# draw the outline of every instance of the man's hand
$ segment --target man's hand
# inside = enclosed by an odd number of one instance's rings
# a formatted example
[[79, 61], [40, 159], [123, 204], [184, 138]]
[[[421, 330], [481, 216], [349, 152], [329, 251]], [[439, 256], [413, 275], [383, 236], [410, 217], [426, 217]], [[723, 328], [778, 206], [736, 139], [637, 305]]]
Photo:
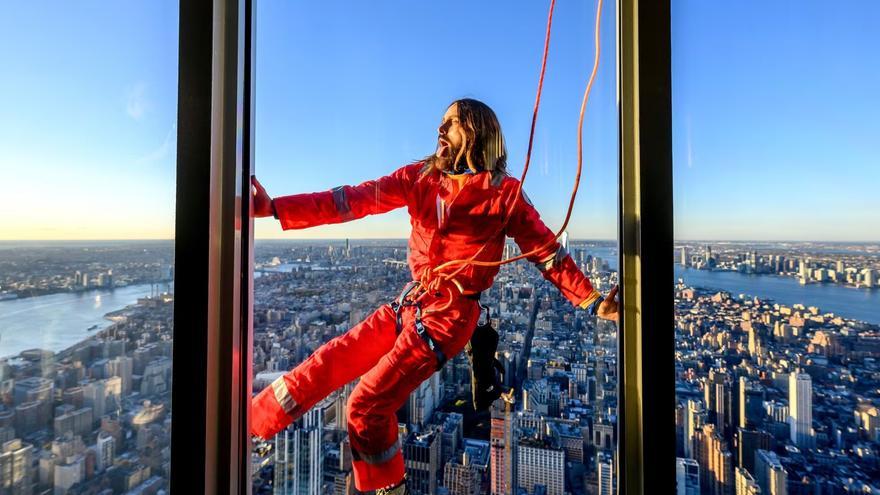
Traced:
[[596, 311], [598, 317], [603, 319], [617, 322], [619, 318], [618, 311], [618, 302], [615, 300], [620, 286], [616, 286], [612, 288], [604, 299], [599, 305]]
[[272, 199], [256, 178], [255, 176], [251, 176], [251, 180], [253, 200], [253, 214], [255, 218], [269, 217], [274, 216], [274, 209], [272, 203]]

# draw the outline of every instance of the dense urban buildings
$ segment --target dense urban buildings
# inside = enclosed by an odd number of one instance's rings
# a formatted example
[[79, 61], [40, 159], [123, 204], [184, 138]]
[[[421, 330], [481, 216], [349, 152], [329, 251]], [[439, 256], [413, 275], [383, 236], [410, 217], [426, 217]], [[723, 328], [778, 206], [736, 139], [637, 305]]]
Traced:
[[[471, 405], [469, 364], [463, 355], [457, 356], [415, 390], [398, 414], [400, 437], [407, 469], [408, 488], [415, 494], [519, 494], [612, 493], [617, 399], [616, 327], [573, 307], [528, 262], [503, 266], [494, 286], [480, 300], [489, 307], [493, 324], [501, 336], [497, 355], [505, 370], [505, 386], [516, 387], [515, 404], [509, 408], [499, 399], [490, 411], [476, 415]], [[351, 327], [381, 305], [390, 302], [410, 278], [403, 241], [267, 242], [258, 243], [255, 291], [254, 387], [257, 391], [304, 359], [321, 344]], [[353, 493], [349, 452], [345, 431], [345, 402], [352, 389], [351, 383], [323, 402], [323, 438], [309, 437], [309, 446], [299, 446], [301, 453], [321, 447], [323, 476], [281, 486], [278, 471], [290, 472], [290, 455], [279, 456], [281, 450], [290, 451], [291, 434], [309, 429], [302, 418], [270, 441], [255, 444], [254, 493]], [[568, 248], [578, 264], [604, 292], [616, 283], [616, 272], [608, 264], [616, 258], [613, 243], [573, 243]], [[505, 258], [519, 253], [512, 243], [505, 248]]]
[[[171, 367], [173, 296], [171, 290], [172, 242], [49, 243], [45, 245], [5, 249], [0, 257], [0, 288], [7, 297], [0, 304], [0, 349], [18, 349], [19, 340], [29, 344], [31, 348], [0, 357], [0, 495], [39, 494], [158, 493], [167, 488], [170, 459]], [[22, 335], [19, 329], [30, 321], [32, 328]], [[104, 306], [125, 299], [121, 307]], [[36, 259], [48, 259], [49, 263], [30, 263]], [[96, 325], [90, 313], [100, 315]]]
[[[876, 246], [848, 245], [826, 250], [823, 257], [793, 254], [792, 247], [774, 246], [767, 255], [729, 243], [723, 246], [707, 245], [699, 255], [687, 246], [679, 247], [677, 272], [685, 279], [698, 280], [699, 285], [680, 280], [675, 284], [676, 381], [677, 400], [676, 419], [679, 492], [718, 495], [748, 493], [777, 494], [876, 493], [879, 488], [878, 428], [880, 333], [880, 306], [870, 303], [878, 295], [872, 283], [878, 260]], [[802, 283], [846, 284], [853, 287], [833, 288], [845, 297], [864, 294], [863, 303], [849, 306], [871, 321], [824, 308], [838, 303], [835, 292], [827, 290], [811, 304], [790, 304], [748, 295], [756, 277], [774, 277], [773, 283], [788, 284], [784, 278], [795, 272]], [[742, 287], [734, 293], [709, 286], [711, 278], [699, 274], [704, 271], [737, 271], [743, 274]]]
[[[8, 249], [0, 260], [0, 289], [10, 296], [0, 303], [0, 349], [17, 349], [0, 357], [0, 494], [159, 493], [167, 489], [170, 453], [173, 288], [171, 243], [135, 243], [71, 247], [69, 258], [58, 246]], [[873, 309], [857, 305], [869, 318], [853, 318], [841, 311], [828, 311], [821, 302], [787, 303], [751, 296], [747, 284], [737, 291], [715, 289], [693, 275], [727, 272], [697, 268], [699, 253], [694, 247], [674, 261], [692, 263], [675, 287], [677, 492], [686, 495], [751, 493], [817, 495], [877, 491], [878, 471], [880, 316], [869, 322]], [[471, 407], [469, 364], [463, 355], [454, 358], [415, 391], [398, 413], [400, 438], [413, 494], [615, 494], [618, 374], [616, 326], [570, 306], [531, 264], [521, 262], [503, 267], [493, 287], [482, 298], [501, 337], [497, 356], [505, 370], [504, 383], [516, 389], [514, 404], [498, 401], [488, 412], [476, 414]], [[259, 241], [256, 252], [253, 374], [255, 392], [310, 355], [314, 349], [392, 299], [409, 278], [404, 241], [339, 241]], [[354, 493], [344, 408], [354, 383], [340, 389], [269, 441], [253, 443], [254, 493], [305, 494]], [[614, 244], [571, 242], [568, 251], [603, 292], [617, 283]], [[771, 278], [808, 290], [823, 287], [874, 297], [866, 287], [844, 287], [830, 281], [803, 286], [786, 275], [730, 273], [746, 282]], [[874, 266], [870, 259], [841, 248], [848, 266]], [[106, 274], [103, 285], [82, 288], [83, 273]], [[31, 261], [42, 256], [54, 256], [52, 270]], [[726, 246], [708, 246], [713, 258], [725, 256]], [[517, 255], [516, 246], [509, 244], [504, 256]], [[92, 319], [72, 318], [70, 309]], [[765, 266], [765, 254], [757, 254], [758, 265]], [[21, 349], [16, 338], [31, 344]]]
[[729, 242], [718, 245], [704, 244], [682, 244], [677, 246], [678, 254], [677, 262], [682, 266], [706, 270], [729, 271], [750, 274], [770, 274], [794, 277], [800, 284], [829, 283], [868, 289], [877, 288], [880, 283], [878, 276], [880, 272], [880, 258], [876, 245], [853, 243], [841, 246], [833, 243], [779, 243], [762, 245], [760, 254], [754, 243]]

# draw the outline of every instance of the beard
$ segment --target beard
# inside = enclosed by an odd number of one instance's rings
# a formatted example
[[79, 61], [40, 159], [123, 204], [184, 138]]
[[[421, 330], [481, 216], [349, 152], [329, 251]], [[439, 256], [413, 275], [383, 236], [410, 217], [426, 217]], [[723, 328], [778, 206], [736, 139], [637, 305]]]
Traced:
[[450, 172], [459, 173], [467, 168], [466, 158], [464, 152], [459, 156], [461, 149], [460, 147], [454, 147], [451, 145], [438, 142], [437, 148], [435, 152], [435, 164], [437, 168], [443, 171]]

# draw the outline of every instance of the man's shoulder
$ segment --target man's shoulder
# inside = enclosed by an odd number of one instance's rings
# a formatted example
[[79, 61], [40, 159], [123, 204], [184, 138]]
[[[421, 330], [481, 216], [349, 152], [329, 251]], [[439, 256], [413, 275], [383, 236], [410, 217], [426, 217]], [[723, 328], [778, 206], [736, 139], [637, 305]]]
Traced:
[[510, 189], [518, 187], [520, 180], [506, 172], [504, 172], [493, 178], [493, 183], [495, 183], [504, 189]]
[[414, 178], [424, 173], [427, 164], [423, 161], [419, 161], [402, 165], [392, 173], [399, 175], [409, 178]]
[[[496, 180], [501, 188], [507, 193], [514, 195], [516, 194], [516, 190], [520, 187], [521, 182], [519, 178], [511, 176], [506, 171], [501, 178]], [[534, 205], [528, 196], [524, 187], [521, 190], [521, 195], [524, 202], [533, 207]]]

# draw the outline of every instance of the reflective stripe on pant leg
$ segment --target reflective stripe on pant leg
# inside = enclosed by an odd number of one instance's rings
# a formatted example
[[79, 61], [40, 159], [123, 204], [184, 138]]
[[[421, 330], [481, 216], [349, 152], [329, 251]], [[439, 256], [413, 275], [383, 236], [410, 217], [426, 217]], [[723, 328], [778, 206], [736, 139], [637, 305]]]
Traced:
[[362, 460], [352, 460], [352, 465], [355, 485], [358, 491], [369, 491], [374, 490], [398, 483], [403, 479], [406, 471], [402, 452], [398, 449], [394, 454], [387, 462], [379, 464], [371, 464]]
[[352, 456], [354, 460], [361, 460], [369, 464], [381, 464], [390, 461], [397, 452], [401, 449], [399, 438], [393, 445], [384, 451], [377, 454], [366, 454], [358, 452], [355, 448], [352, 448]]
[[362, 377], [349, 398], [348, 419], [348, 432], [353, 455], [357, 455], [360, 460], [353, 460], [356, 488], [361, 491], [373, 490], [400, 482], [405, 472], [400, 444], [396, 412], [407, 399], [410, 393], [434, 373], [436, 360], [415, 332], [411, 325], [405, 325], [404, 330], [398, 337], [394, 349]]
[[[399, 443], [396, 412], [407, 399], [412, 391], [436, 371], [437, 358], [417, 333], [414, 324], [415, 310], [409, 310], [403, 316], [403, 331], [398, 335], [390, 352], [380, 359], [376, 365], [364, 374], [349, 398], [348, 419], [348, 432], [352, 451], [358, 451], [362, 460], [353, 460], [356, 488], [361, 491], [373, 490], [399, 482], [403, 477], [405, 470], [401, 449], [396, 447], [390, 460], [383, 463], [371, 464], [365, 460], [364, 452], [381, 457]], [[473, 299], [463, 299], [448, 310], [423, 316], [438, 346], [442, 346], [452, 355], [457, 354], [469, 339], [474, 325], [479, 315], [479, 307]]]
[[322, 346], [291, 371], [268, 386], [252, 399], [251, 429], [252, 433], [266, 440], [302, 415], [315, 404], [338, 388], [366, 372], [392, 347], [395, 339], [394, 314], [386, 305], [378, 309], [343, 335], [338, 336]]

